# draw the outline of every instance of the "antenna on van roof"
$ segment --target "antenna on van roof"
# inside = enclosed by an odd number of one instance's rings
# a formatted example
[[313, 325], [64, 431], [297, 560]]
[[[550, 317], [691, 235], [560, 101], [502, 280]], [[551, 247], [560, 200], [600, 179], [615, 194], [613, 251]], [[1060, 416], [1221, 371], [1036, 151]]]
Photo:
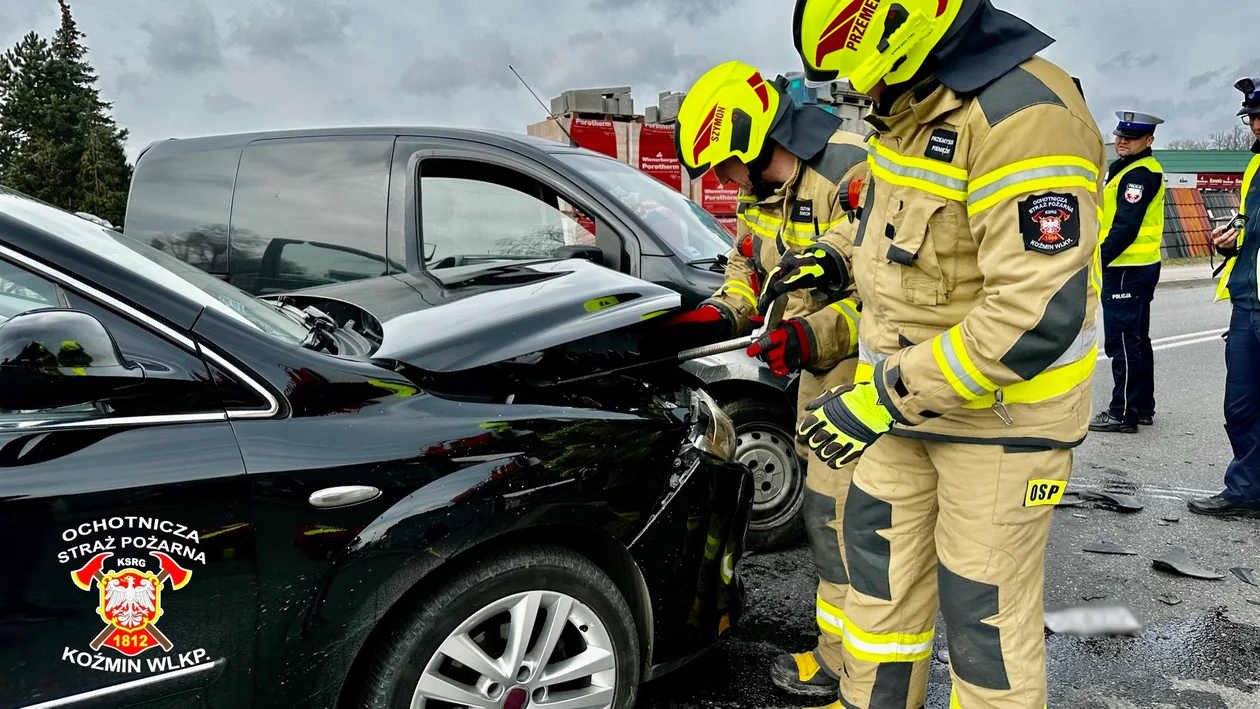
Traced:
[[555, 121], [565, 135], [569, 139], [571, 147], [580, 147], [556, 116], [552, 114], [547, 107], [514, 68], [509, 63], [509, 69], [512, 71], [525, 87], [530, 92], [547, 113], [548, 117]]

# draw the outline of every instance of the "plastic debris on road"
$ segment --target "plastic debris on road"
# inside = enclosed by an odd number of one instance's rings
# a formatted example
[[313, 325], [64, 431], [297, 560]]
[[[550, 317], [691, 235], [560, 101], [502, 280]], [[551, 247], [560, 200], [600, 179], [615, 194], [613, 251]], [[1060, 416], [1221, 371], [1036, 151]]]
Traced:
[[1091, 544], [1083, 548], [1083, 551], [1088, 552], [1104, 554], [1133, 555], [1137, 555], [1137, 552], [1121, 545], [1107, 541], [1102, 541]]
[[1171, 593], [1166, 593], [1159, 596], [1158, 600], [1168, 605], [1176, 605], [1181, 603], [1182, 599], [1175, 594]]
[[1078, 606], [1045, 612], [1045, 625], [1052, 633], [1088, 637], [1095, 637], [1125, 635], [1133, 635], [1141, 632], [1145, 627], [1127, 606]]
[[1103, 503], [1104, 507], [1123, 512], [1136, 512], [1144, 509], [1144, 505], [1135, 497], [1127, 494], [1098, 491], [1084, 491], [1080, 493], [1081, 499]]
[[1240, 567], [1235, 567], [1230, 569], [1231, 574], [1232, 573], [1243, 582], [1256, 587], [1258, 585], [1255, 578], [1253, 569]]
[[1190, 577], [1211, 580], [1224, 579], [1223, 575], [1203, 567], [1194, 562], [1187, 551], [1181, 548], [1175, 548], [1166, 552], [1159, 558], [1154, 559], [1152, 563], [1153, 567], [1160, 570]]

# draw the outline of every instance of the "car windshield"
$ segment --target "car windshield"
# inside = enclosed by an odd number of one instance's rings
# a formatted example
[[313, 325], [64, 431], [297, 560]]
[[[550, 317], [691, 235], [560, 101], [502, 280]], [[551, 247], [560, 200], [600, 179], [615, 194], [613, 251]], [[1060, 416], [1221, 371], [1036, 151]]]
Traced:
[[256, 298], [198, 268], [116, 231], [55, 208], [21, 194], [0, 188], [0, 212], [14, 215], [58, 238], [86, 249], [148, 280], [204, 306], [214, 308], [277, 338], [296, 344], [301, 343], [308, 334], [307, 328], [279, 311], [276, 306]]
[[559, 153], [557, 157], [601, 186], [637, 215], [664, 240], [675, 254], [688, 261], [706, 259], [727, 255], [732, 247], [733, 241], [728, 231], [698, 205], [664, 183], [626, 164], [610, 158], [572, 153]]

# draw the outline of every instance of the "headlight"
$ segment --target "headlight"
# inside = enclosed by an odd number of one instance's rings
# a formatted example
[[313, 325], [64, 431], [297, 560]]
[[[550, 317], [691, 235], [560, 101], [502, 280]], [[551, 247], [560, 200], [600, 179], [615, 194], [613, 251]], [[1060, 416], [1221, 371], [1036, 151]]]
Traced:
[[734, 458], [736, 443], [735, 429], [731, 420], [721, 409], [713, 398], [705, 392], [696, 390], [692, 405], [692, 426], [690, 436], [691, 446], [728, 463]]

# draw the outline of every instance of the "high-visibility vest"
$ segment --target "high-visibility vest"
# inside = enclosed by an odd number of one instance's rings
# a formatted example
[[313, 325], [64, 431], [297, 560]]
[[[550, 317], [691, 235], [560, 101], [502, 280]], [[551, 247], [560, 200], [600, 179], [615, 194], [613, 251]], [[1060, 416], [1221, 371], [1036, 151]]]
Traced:
[[[1107, 266], [1113, 267], [1122, 266], [1141, 266], [1159, 263], [1164, 224], [1165, 187], [1161, 179], [1157, 194], [1147, 208], [1137, 238]], [[1154, 173], [1163, 175], [1163, 168], [1154, 157], [1148, 156], [1133, 163], [1113, 177], [1107, 184], [1104, 191], [1103, 214], [1100, 226], [1102, 242], [1108, 237], [1116, 214], [1123, 177], [1130, 171], [1144, 167]]]
[[[1249, 195], [1253, 180], [1260, 168], [1260, 154], [1256, 154], [1251, 160], [1245, 173], [1242, 188], [1239, 214], [1246, 214], [1246, 202]], [[1228, 287], [1229, 279], [1236, 261], [1236, 256], [1228, 259], [1217, 286], [1214, 302], [1230, 299], [1230, 294]], [[1241, 249], [1244, 237], [1253, 231], [1253, 227], [1250, 223], [1237, 238], [1236, 248]]]

